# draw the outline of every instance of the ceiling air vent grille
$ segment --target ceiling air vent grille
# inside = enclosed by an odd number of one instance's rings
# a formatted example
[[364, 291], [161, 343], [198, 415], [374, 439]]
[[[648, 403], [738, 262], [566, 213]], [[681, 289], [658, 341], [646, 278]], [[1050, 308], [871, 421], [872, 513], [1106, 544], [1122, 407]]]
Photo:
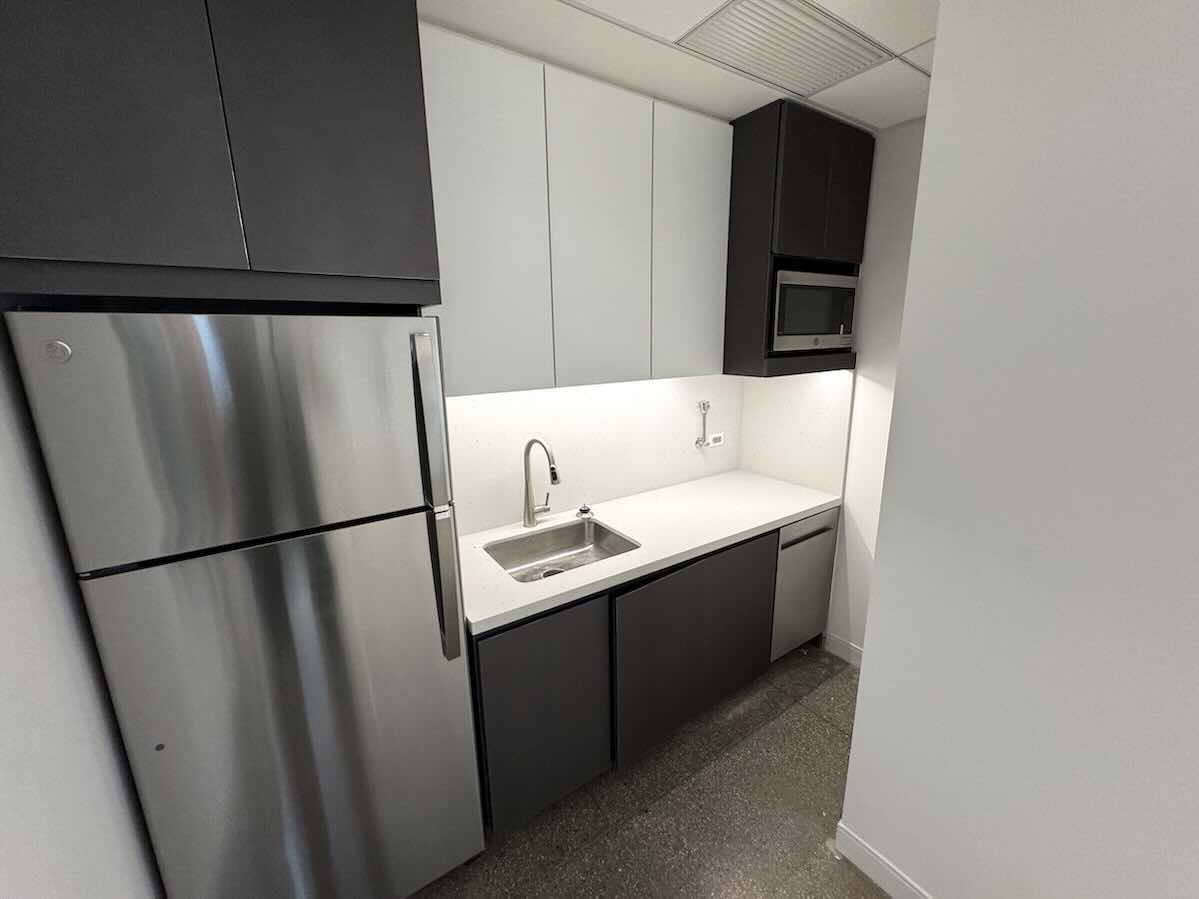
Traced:
[[802, 0], [734, 0], [680, 39], [679, 44], [726, 65], [773, 84], [793, 94], [808, 96], [891, 58], [890, 54], [868, 41], [817, 7]]

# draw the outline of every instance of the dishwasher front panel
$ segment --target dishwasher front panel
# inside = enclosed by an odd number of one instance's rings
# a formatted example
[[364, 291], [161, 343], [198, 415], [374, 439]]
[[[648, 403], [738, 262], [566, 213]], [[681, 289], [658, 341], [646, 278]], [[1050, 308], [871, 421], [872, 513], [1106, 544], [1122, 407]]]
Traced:
[[831, 589], [839, 509], [832, 509], [784, 527], [780, 532], [771, 656], [773, 661], [822, 633], [826, 626]]

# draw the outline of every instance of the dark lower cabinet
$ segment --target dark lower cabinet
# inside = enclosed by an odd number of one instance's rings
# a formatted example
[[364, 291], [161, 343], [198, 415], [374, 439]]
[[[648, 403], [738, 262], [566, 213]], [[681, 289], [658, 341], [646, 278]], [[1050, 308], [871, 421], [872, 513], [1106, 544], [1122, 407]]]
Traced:
[[616, 760], [619, 767], [631, 763], [690, 719], [765, 671], [769, 663], [779, 533], [772, 532], [702, 559], [613, 598], [615, 626]]
[[238, 269], [248, 268], [238, 215], [236, 195], [204, 0], [107, 0], [101, 4], [55, 0], [4, 0], [0, 5], [0, 247], [1, 257]]
[[207, 0], [251, 268], [264, 271], [432, 279], [438, 276], [431, 184], [415, 0]]
[[[493, 830], [502, 833], [529, 821], [535, 814], [601, 773], [611, 766], [611, 724], [609, 602], [605, 595], [477, 641], [477, 671], [490, 816]], [[769, 626], [765, 646], [769, 651]]]

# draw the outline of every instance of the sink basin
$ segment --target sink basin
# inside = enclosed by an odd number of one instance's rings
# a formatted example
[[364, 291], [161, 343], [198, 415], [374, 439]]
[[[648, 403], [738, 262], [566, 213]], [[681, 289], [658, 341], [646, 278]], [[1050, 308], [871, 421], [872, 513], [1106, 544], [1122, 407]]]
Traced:
[[486, 544], [483, 549], [516, 580], [522, 582], [536, 581], [638, 548], [639, 544], [593, 519], [573, 521]]

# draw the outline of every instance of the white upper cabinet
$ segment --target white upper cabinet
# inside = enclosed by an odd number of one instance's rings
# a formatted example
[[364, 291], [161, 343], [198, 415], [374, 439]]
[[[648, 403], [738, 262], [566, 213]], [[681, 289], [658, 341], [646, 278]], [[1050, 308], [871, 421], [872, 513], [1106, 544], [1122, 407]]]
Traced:
[[554, 386], [553, 310], [551, 300], [543, 67], [540, 63], [423, 23], [420, 34], [440, 272], [442, 304], [427, 311], [441, 319], [446, 393], [456, 395]]
[[661, 102], [655, 102], [653, 128], [652, 328], [652, 377], [661, 378], [720, 373], [723, 369], [724, 322], [732, 142], [732, 126]]
[[717, 373], [722, 371], [732, 128], [727, 124], [423, 23], [420, 32], [443, 304], [425, 311], [441, 318], [446, 392], [453, 395]]
[[547, 65], [545, 77], [555, 354], [558, 386], [641, 379], [651, 376], [651, 310], [652, 101], [646, 97]]

